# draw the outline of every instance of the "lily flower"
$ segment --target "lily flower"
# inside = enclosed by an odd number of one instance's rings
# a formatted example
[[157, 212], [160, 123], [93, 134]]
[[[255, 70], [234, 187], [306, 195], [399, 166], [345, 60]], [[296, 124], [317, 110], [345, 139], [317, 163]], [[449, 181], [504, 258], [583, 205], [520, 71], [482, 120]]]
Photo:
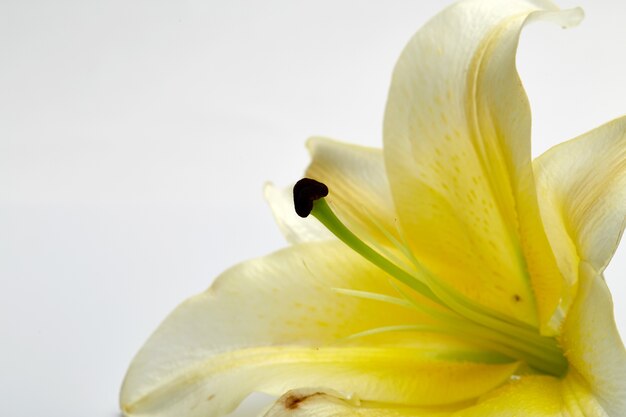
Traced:
[[384, 122], [384, 149], [369, 149], [315, 137], [309, 143], [313, 161], [293, 192], [268, 187], [266, 194], [291, 247], [265, 257], [245, 262], [222, 274], [207, 291], [184, 302], [161, 324], [132, 362], [121, 391], [121, 407], [126, 416], [214, 417], [231, 412], [252, 391], [280, 396], [265, 416], [461, 416], [626, 416], [626, 351], [615, 326], [611, 298], [602, 274], [618, 244], [626, 218], [626, 118], [618, 119], [553, 148], [533, 162], [530, 150], [530, 107], [514, 64], [520, 31], [530, 21], [551, 20], [565, 27], [577, 24], [583, 18], [580, 8], [562, 11], [547, 0], [466, 0], [444, 9], [412, 38], [401, 55], [393, 75]]

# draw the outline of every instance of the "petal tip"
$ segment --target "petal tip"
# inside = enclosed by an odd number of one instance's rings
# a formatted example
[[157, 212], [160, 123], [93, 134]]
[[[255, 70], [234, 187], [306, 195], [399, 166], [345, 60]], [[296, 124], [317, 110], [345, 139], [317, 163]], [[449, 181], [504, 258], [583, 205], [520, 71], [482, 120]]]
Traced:
[[575, 7], [575, 8], [551, 11], [542, 11], [534, 15], [535, 19], [553, 22], [565, 29], [571, 28], [579, 25], [585, 16], [584, 10], [580, 7]]
[[273, 182], [269, 181], [266, 181], [263, 185], [263, 195], [266, 200], [269, 200], [276, 192], [276, 187]]

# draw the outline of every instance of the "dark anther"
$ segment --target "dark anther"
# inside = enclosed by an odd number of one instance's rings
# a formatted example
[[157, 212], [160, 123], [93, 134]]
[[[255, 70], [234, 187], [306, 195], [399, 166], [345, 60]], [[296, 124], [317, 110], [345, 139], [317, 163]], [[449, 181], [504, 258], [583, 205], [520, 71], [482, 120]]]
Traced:
[[301, 217], [305, 218], [310, 214], [313, 208], [313, 202], [328, 195], [328, 187], [324, 184], [315, 180], [307, 178], [303, 178], [296, 183], [293, 189], [294, 203], [296, 213]]

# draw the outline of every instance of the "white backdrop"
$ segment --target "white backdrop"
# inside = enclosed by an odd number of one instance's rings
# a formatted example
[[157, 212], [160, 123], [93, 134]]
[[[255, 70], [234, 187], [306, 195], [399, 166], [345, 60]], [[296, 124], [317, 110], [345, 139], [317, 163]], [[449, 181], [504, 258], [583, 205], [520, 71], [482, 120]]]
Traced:
[[[308, 161], [303, 142], [310, 135], [321, 134], [362, 144], [379, 146], [386, 91], [394, 62], [410, 35], [447, 2], [435, 1], [282, 0], [264, 1], [58, 0], [53, 2], [0, 0], [0, 416], [116, 416], [118, 388], [131, 357], [167, 313], [185, 297], [205, 289], [219, 272], [239, 261], [271, 252], [285, 245], [261, 196], [266, 179], [283, 186], [299, 178]], [[530, 26], [522, 37], [518, 64], [534, 110], [534, 154], [626, 113], [626, 3], [615, 0], [561, 1], [562, 6], [582, 5], [588, 16], [580, 27], [567, 31], [545, 24]], [[607, 273], [622, 334], [626, 335], [626, 250], [622, 246]]]

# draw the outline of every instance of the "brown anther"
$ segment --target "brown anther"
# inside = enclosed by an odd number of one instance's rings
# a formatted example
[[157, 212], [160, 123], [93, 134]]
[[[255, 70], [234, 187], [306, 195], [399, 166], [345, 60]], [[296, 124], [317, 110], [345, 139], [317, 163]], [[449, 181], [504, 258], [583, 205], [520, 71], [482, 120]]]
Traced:
[[328, 188], [325, 184], [309, 178], [303, 178], [296, 183], [293, 189], [294, 205], [296, 213], [301, 217], [305, 218], [312, 212], [314, 200], [315, 201], [328, 195]]

